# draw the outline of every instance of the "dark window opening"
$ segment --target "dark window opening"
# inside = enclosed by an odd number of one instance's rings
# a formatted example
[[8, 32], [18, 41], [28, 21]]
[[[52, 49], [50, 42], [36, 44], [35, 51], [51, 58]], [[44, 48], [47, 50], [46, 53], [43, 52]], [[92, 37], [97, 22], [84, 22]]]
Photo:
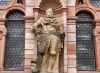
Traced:
[[24, 14], [23, 13], [19, 11], [14, 11], [16, 12], [11, 12], [7, 17], [7, 22], [6, 26], [8, 33], [7, 31], [6, 43], [5, 58], [5, 70], [24, 70], [24, 55], [25, 41], [25, 26], [24, 17], [23, 19]]
[[5, 5], [9, 4], [11, 0], [0, 0], [0, 5]]
[[90, 2], [92, 6], [99, 7], [100, 7], [100, 0], [89, 0], [89, 2]]
[[93, 31], [95, 27], [95, 25], [93, 23], [93, 18], [89, 13], [85, 12], [81, 12], [77, 14], [78, 20], [77, 18], [77, 22], [76, 25], [77, 23], [76, 28], [76, 40], [77, 54], [77, 70], [95, 70], [96, 65], [95, 64], [95, 48], [94, 50], [95, 46], [94, 48], [94, 42]]

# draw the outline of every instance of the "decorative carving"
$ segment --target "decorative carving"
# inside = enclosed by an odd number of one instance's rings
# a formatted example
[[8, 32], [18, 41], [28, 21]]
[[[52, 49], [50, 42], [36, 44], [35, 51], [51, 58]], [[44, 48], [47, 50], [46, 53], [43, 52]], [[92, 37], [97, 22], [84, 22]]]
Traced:
[[53, 8], [54, 12], [60, 11], [62, 7], [62, 5], [60, 1], [58, 0], [42, 0], [42, 1], [39, 6], [41, 8], [39, 9], [45, 12], [45, 10], [49, 8]]
[[[59, 57], [61, 50], [63, 47], [63, 41], [65, 36], [64, 33], [62, 25], [53, 15], [53, 11], [52, 8], [50, 8], [46, 10], [46, 15], [47, 13], [46, 17], [41, 17], [32, 27], [32, 29], [33, 33], [37, 36], [38, 46], [37, 44], [38, 48], [38, 55], [39, 53], [38, 58], [38, 60], [40, 65], [39, 65], [38, 69], [40, 72], [41, 73], [59, 73]], [[32, 72], [35, 73], [33, 67], [34, 69], [34, 66], [30, 67], [32, 68]], [[31, 63], [34, 64], [36, 63]]]

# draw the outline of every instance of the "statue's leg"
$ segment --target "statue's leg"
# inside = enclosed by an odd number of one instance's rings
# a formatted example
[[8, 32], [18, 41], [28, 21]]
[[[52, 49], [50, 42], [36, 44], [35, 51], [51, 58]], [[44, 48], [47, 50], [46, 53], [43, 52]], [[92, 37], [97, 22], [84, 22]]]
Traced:
[[50, 55], [48, 63], [47, 73], [53, 73], [53, 70], [52, 70], [56, 60], [56, 55], [54, 56], [55, 55]]
[[[50, 73], [55, 73], [53, 72], [54, 68], [53, 70], [57, 57], [57, 50], [60, 50], [58, 48], [58, 44], [59, 38], [57, 36], [53, 35], [51, 35], [50, 38], [50, 46], [49, 50], [50, 54], [48, 63], [48, 67], [47, 72]], [[57, 65], [58, 65], [58, 64], [57, 63]]]
[[49, 57], [49, 53], [46, 53], [43, 57], [43, 59], [41, 67], [40, 73], [46, 73], [47, 71], [48, 61]]
[[59, 38], [57, 36], [53, 35], [51, 35], [50, 38], [50, 54], [52, 55], [56, 55], [57, 54], [57, 50], [58, 46], [57, 47], [58, 43]]

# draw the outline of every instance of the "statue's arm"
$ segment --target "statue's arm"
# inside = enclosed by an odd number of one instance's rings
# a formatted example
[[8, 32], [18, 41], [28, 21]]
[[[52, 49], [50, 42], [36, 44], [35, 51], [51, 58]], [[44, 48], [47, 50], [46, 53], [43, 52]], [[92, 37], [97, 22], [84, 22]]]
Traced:
[[65, 38], [65, 34], [63, 24], [60, 25], [60, 30], [62, 37], [63, 40]]
[[60, 33], [63, 33], [64, 31], [64, 27], [62, 21], [58, 19], [57, 22], [58, 26], [59, 24], [59, 29]]
[[31, 29], [34, 34], [36, 34], [38, 31], [38, 27], [41, 26], [41, 23], [43, 19], [42, 17], [38, 20], [36, 20], [38, 21], [33, 24]]
[[60, 32], [63, 33], [64, 32], [64, 28], [62, 23], [60, 26]]

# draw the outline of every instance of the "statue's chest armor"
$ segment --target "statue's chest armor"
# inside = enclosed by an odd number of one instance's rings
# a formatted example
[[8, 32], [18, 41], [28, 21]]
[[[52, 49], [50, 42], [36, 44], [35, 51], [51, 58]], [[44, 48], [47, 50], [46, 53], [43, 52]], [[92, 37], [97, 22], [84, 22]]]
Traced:
[[44, 31], [46, 32], [55, 31], [55, 29], [50, 25], [46, 25], [44, 26], [43, 27]]
[[55, 28], [50, 25], [55, 25], [56, 19], [54, 18], [44, 18], [44, 24], [43, 28], [46, 33], [49, 33], [51, 31], [55, 31]]

